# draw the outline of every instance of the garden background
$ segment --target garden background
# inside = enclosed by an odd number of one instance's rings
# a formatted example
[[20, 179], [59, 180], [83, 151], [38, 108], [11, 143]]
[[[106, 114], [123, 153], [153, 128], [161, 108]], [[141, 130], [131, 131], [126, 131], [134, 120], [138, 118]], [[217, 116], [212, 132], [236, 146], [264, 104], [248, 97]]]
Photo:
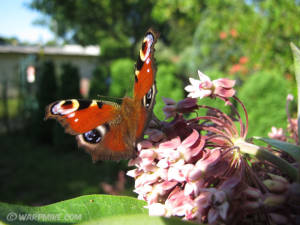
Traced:
[[[218, 1], [180, 0], [176, 1], [164, 0], [156, 1], [120, 0], [116, 1], [102, 0], [78, 0], [74, 1], [44, 0], [34, 0], [27, 6], [48, 16], [37, 22], [50, 28], [56, 35], [55, 39], [46, 44], [50, 46], [62, 44], [99, 45], [101, 49], [98, 66], [94, 72], [89, 93], [89, 98], [99, 98], [97, 95], [119, 97], [129, 94], [134, 72], [134, 65], [143, 36], [149, 27], [153, 27], [162, 34], [156, 47], [157, 81], [158, 94], [154, 111], [160, 119], [164, 119], [162, 96], [179, 100], [186, 96], [184, 89], [188, 82], [188, 77], [196, 78], [198, 69], [213, 78], [224, 77], [237, 80], [238, 95], [247, 107], [250, 122], [249, 136], [267, 136], [272, 126], [286, 128], [285, 100], [288, 93], [296, 94], [296, 85], [293, 68], [291, 51], [289, 47], [291, 41], [300, 47], [300, 0], [232, 0]], [[0, 135], [0, 201], [30, 205], [43, 205], [83, 195], [109, 192], [104, 184], [114, 184], [117, 180], [122, 181], [122, 174], [118, 172], [127, 169], [127, 162], [100, 162], [93, 164], [89, 156], [77, 148], [75, 138], [65, 134], [62, 127], [53, 121], [43, 121], [45, 106], [57, 99], [72, 98], [80, 98], [78, 70], [75, 65], [67, 64], [62, 67], [60, 74], [56, 74], [52, 62], [37, 62], [37, 81], [33, 92], [24, 92], [17, 98], [8, 98], [3, 87], [0, 102], [0, 125], [3, 129]], [[132, 191], [133, 180], [126, 178], [125, 188], [116, 191], [121, 194], [135, 195]], [[14, 43], [19, 40], [5, 38], [0, 38], [3, 45]], [[296, 112], [296, 105], [292, 105], [292, 111]], [[1, 79], [4, 88], [6, 80]], [[23, 46], [27, 43], [17, 43]]]

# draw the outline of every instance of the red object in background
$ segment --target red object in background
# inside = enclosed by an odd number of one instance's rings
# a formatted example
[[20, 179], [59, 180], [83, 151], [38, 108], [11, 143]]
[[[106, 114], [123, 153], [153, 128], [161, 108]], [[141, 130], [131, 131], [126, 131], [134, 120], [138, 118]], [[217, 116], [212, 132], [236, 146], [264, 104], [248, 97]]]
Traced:
[[230, 33], [233, 38], [236, 38], [238, 35], [238, 33], [236, 29], [232, 29], [231, 28]]
[[227, 33], [223, 31], [219, 33], [220, 40], [221, 38], [222, 40], [227, 38]]
[[86, 78], [82, 78], [80, 81], [80, 94], [84, 97], [88, 97], [89, 88], [90, 84], [90, 80]]
[[244, 64], [245, 64], [249, 61], [248, 58], [249, 57], [244, 56], [240, 57], [239, 62], [239, 63]]

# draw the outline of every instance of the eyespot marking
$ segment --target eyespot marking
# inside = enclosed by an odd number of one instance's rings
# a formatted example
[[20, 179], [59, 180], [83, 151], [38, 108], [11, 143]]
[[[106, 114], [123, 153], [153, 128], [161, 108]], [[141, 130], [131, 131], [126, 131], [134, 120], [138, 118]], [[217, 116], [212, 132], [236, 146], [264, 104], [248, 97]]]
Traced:
[[107, 131], [106, 125], [101, 125], [90, 131], [83, 133], [82, 136], [85, 142], [92, 144], [96, 144], [100, 142], [103, 138]]
[[146, 107], [144, 108], [150, 108], [153, 104], [155, 94], [156, 90], [154, 84], [151, 88], [143, 98], [142, 100], [142, 104]]
[[65, 115], [73, 112], [77, 110], [79, 106], [79, 104], [77, 100], [71, 99], [73, 100], [59, 101], [55, 103], [51, 106], [50, 111], [53, 115]]

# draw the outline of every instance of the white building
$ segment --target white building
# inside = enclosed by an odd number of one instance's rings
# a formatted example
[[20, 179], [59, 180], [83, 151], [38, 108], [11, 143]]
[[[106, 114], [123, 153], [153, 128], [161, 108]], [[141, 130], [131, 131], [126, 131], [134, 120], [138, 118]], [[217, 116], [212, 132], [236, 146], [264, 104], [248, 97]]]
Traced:
[[[18, 80], [23, 66], [30, 66], [30, 59], [33, 56], [37, 56], [40, 61], [47, 60], [51, 60], [54, 62], [57, 74], [59, 74], [62, 63], [70, 63], [79, 69], [81, 80], [81, 88], [85, 95], [88, 90], [89, 83], [88, 80], [90, 79], [98, 61], [97, 58], [100, 54], [100, 48], [96, 46], [90, 46], [84, 47], [77, 45], [66, 45], [61, 47], [41, 46], [22, 46], [0, 45], [0, 94], [3, 89], [3, 81], [7, 82], [8, 86], [8, 97], [12, 97], [16, 96], [18, 89]], [[29, 82], [34, 82], [35, 78], [34, 70], [31, 66], [28, 71], [29, 75], [27, 78]]]

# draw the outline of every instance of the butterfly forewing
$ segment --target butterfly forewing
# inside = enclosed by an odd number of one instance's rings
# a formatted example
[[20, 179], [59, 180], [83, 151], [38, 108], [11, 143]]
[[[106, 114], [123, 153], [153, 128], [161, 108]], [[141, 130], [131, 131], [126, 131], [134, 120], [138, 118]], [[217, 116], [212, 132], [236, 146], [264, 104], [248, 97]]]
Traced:
[[67, 133], [75, 135], [84, 133], [92, 130], [98, 126], [109, 122], [116, 119], [120, 109], [120, 106], [115, 103], [110, 102], [106, 101], [86, 100], [80, 100], [72, 99], [70, 100], [63, 100], [55, 102], [46, 107], [46, 112], [45, 119], [53, 118], [59, 121], [65, 128]]
[[143, 40], [142, 47], [140, 50], [138, 59], [137, 60], [135, 68], [135, 75], [134, 94], [134, 98], [142, 100], [147, 94], [150, 91], [155, 94], [155, 80], [156, 68], [154, 58], [154, 46], [156, 42], [159, 35], [159, 34], [154, 31], [152, 30], [154, 29], [149, 29], [146, 34]]

